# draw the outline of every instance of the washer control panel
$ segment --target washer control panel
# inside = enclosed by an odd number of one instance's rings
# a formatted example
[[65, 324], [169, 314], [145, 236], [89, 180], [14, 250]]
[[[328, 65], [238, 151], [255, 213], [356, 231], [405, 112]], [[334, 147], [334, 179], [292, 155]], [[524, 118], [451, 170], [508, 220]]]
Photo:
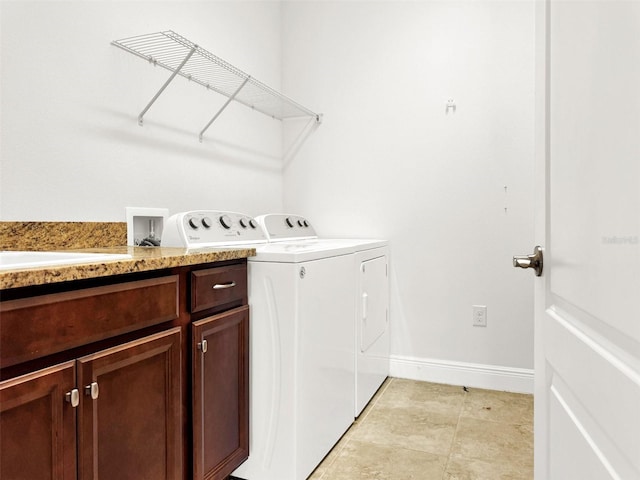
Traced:
[[305, 218], [301, 216], [293, 214], [267, 214], [255, 218], [267, 234], [267, 238], [271, 241], [288, 240], [311, 239], [318, 238], [315, 230], [309, 221]]
[[175, 214], [168, 218], [162, 234], [161, 246], [192, 248], [214, 246], [222, 246], [237, 245], [267, 242], [267, 237], [257, 221], [249, 215], [233, 212], [206, 210], [199, 210]]

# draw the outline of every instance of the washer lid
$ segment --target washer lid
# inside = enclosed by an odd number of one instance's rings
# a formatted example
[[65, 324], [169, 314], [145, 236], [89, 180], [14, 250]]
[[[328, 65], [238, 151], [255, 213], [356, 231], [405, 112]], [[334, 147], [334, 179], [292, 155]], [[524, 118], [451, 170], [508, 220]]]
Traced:
[[356, 251], [363, 251], [386, 246], [390, 245], [388, 240], [376, 239], [350, 238], [324, 238], [321, 240], [328, 241], [341, 242], [345, 244], [354, 246]]
[[316, 240], [318, 241], [298, 242], [280, 242], [263, 245], [256, 247], [257, 256], [249, 257], [249, 261], [260, 262], [297, 263], [308, 261], [316, 260], [338, 256], [353, 254], [355, 251], [354, 245], [341, 242]]

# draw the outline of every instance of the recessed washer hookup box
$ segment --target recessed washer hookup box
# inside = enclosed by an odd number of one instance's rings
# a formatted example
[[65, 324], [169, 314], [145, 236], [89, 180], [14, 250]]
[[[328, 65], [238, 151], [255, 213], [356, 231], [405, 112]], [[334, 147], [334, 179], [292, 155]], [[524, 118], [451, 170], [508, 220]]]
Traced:
[[126, 207], [127, 235], [127, 245], [132, 246], [159, 246], [161, 239], [164, 226], [169, 215], [169, 209], [163, 208]]

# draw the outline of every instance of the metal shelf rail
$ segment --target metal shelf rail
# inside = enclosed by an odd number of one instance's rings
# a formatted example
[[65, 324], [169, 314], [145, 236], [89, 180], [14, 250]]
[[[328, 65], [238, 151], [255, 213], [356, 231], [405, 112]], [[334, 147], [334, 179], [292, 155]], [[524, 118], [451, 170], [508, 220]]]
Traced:
[[302, 117], [312, 117], [320, 124], [323, 116], [310, 110], [278, 92], [182, 36], [170, 30], [131, 37], [113, 41], [113, 45], [142, 58], [155, 66], [160, 66], [170, 71], [171, 75], [138, 116], [138, 124], [143, 125], [143, 116], [177, 75], [199, 84], [228, 98], [225, 103], [199, 133], [199, 138], [201, 142], [206, 131], [230, 103], [234, 100], [262, 113], [278, 120]]

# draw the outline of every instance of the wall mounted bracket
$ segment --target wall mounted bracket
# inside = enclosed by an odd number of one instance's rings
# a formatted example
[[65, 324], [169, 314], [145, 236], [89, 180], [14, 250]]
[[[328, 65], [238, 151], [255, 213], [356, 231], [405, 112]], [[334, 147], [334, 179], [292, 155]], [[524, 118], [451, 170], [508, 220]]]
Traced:
[[199, 141], [202, 142], [203, 140], [203, 135], [210, 126], [226, 108], [232, 100], [234, 100], [238, 94], [247, 83], [251, 77], [247, 77], [234, 93], [230, 96], [224, 104], [202, 130], [199, 135]]
[[187, 62], [191, 57], [196, 50], [195, 45], [189, 52], [180, 65], [176, 68], [168, 79], [138, 116], [138, 123], [141, 127], [143, 124], [143, 116], [167, 87], [179, 73], [182, 68]]

